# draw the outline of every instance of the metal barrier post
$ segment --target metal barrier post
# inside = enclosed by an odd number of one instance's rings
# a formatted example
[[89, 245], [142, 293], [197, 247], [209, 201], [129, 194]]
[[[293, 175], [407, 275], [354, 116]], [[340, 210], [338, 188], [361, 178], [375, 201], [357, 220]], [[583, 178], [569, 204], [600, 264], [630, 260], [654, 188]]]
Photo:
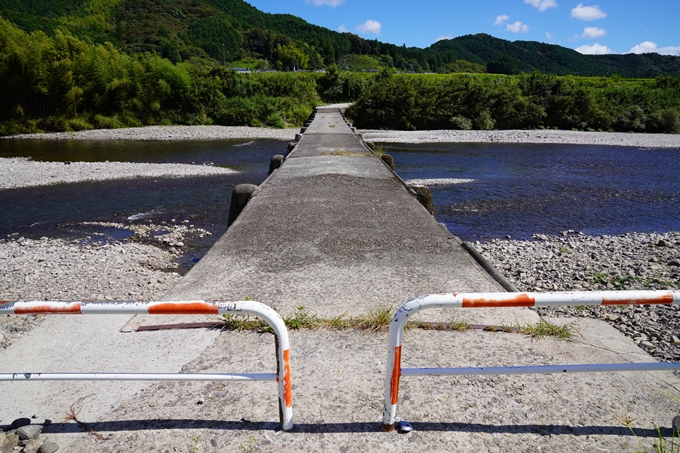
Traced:
[[433, 294], [410, 300], [401, 306], [394, 315], [389, 328], [386, 375], [385, 380], [383, 419], [382, 425], [383, 431], [394, 431], [400, 376], [435, 375], [513, 374], [571, 372], [600, 372], [646, 370], [667, 370], [680, 369], [680, 362], [571, 365], [516, 367], [439, 368], [401, 369], [401, 354], [403, 338], [403, 329], [408, 319], [423, 309], [440, 308], [490, 308], [513, 307], [539, 307], [581, 305], [587, 306], [612, 305], [680, 304], [680, 292], [664, 291], [604, 291], [600, 292], [509, 293]]
[[282, 319], [271, 307], [256, 301], [241, 301], [235, 302], [199, 300], [195, 301], [150, 301], [146, 302], [134, 301], [89, 302], [81, 301], [0, 301], [0, 314], [15, 314], [20, 315], [52, 313], [57, 314], [207, 314], [215, 315], [222, 314], [245, 314], [260, 317], [271, 327], [275, 335], [277, 366], [277, 373], [212, 374], [200, 373], [196, 374], [184, 373], [175, 374], [143, 373], [8, 373], [0, 374], [0, 381], [19, 380], [146, 380], [247, 381], [276, 380], [278, 388], [280, 424], [282, 429], [287, 431], [293, 428], [292, 391], [290, 368], [290, 343], [287, 329]]

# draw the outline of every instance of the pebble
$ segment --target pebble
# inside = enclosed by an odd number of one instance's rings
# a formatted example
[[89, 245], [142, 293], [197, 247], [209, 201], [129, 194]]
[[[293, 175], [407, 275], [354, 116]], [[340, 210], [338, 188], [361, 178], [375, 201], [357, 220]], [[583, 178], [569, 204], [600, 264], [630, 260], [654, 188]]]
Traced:
[[19, 436], [21, 440], [25, 440], [36, 439], [42, 432], [42, 425], [35, 425], [31, 424], [31, 425], [22, 426], [15, 431]]
[[9, 427], [9, 431], [0, 435], [0, 453], [7, 453], [15, 452], [20, 453], [54, 453], [61, 447], [56, 443], [47, 439], [42, 433], [43, 427], [51, 423], [47, 420], [41, 424], [30, 424], [31, 420], [27, 418], [20, 418], [13, 421]]
[[[539, 234], [533, 236], [533, 240], [527, 241], [495, 239], [488, 242], [475, 244], [476, 248], [521, 291], [538, 291], [659, 290], [680, 290], [680, 270], [674, 263], [680, 250], [680, 232], [658, 233], [630, 233], [617, 236], [606, 236], [594, 237], [570, 230], [555, 236]], [[536, 309], [540, 315], [552, 317], [584, 317], [599, 318], [610, 324], [644, 348], [654, 357], [663, 361], [680, 361], [680, 307], [664, 305], [644, 305], [642, 306], [552, 307]]]
[[46, 441], [40, 448], [37, 453], [53, 453], [59, 450], [59, 445], [56, 443], [52, 441]]

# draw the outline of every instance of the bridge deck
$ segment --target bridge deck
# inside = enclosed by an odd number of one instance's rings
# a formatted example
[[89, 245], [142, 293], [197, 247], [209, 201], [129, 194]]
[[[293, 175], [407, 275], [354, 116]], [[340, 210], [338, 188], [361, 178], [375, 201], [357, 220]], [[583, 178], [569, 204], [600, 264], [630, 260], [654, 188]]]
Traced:
[[[231, 227], [209, 252], [166, 297], [170, 298], [253, 299], [272, 304], [285, 314], [300, 305], [322, 316], [364, 313], [385, 304], [397, 306], [415, 296], [431, 292], [504, 291], [469, 255], [456, 239], [438, 223], [383, 163], [369, 151], [358, 136], [353, 133], [337, 109], [319, 111], [295, 148], [277, 171], [261, 185], [259, 194], [251, 200]], [[504, 312], [512, 322], [517, 313]]]

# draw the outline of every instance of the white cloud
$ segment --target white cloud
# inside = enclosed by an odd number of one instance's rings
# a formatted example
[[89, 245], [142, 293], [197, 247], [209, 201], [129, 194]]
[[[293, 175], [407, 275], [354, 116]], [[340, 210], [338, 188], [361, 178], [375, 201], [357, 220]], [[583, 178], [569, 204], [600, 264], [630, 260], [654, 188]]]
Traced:
[[338, 27], [338, 31], [342, 33], [348, 32], [349, 31], [344, 24], [342, 24]]
[[659, 48], [657, 44], [653, 42], [647, 41], [632, 47], [629, 52], [637, 54], [646, 53], [657, 53], [663, 55], [671, 55], [680, 56], [680, 46], [673, 46], [663, 47]]
[[521, 22], [520, 21], [516, 21], [516, 22], [512, 24], [508, 24], [506, 27], [507, 30], [513, 33], [527, 33], [529, 29], [529, 27]]
[[546, 32], [545, 35], [548, 40], [552, 41], [554, 38], [554, 36], [548, 32]]
[[495, 21], [494, 24], [495, 25], [502, 25], [509, 20], [509, 16], [505, 15], [500, 15], [498, 16], [497, 16]]
[[525, 3], [535, 7], [540, 11], [544, 11], [549, 8], [557, 7], [558, 6], [556, 2], [556, 0], [525, 0]]
[[454, 38], [454, 36], [450, 35], [441, 35], [443, 36], [439, 36], [436, 40], [436, 42], [443, 40], [449, 40]]
[[604, 18], [608, 15], [606, 13], [599, 9], [599, 6], [584, 6], [581, 3], [571, 10], [571, 17], [584, 21], [590, 21]]
[[344, 3], [346, 1], [344, 0], [308, 0], [305, 2], [314, 4], [315, 6], [319, 6], [326, 5], [331, 7], [335, 7], [340, 5]]
[[381, 32], [382, 26], [380, 22], [373, 20], [368, 20], [364, 23], [356, 27], [356, 30], [361, 33], [379, 35]]
[[584, 45], [577, 48], [575, 50], [580, 53], [584, 54], [597, 55], [610, 54], [615, 53], [611, 49], [606, 46], [596, 43], [592, 45]]
[[596, 27], [586, 27], [584, 30], [582, 37], [597, 38], [605, 35], [606, 34], [606, 30]]

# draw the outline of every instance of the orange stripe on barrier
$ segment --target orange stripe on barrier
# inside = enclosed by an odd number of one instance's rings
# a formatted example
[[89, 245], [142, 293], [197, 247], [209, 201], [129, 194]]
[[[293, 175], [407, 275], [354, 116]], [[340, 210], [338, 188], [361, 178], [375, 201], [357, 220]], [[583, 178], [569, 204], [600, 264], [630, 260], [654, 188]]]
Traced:
[[671, 304], [674, 302], [674, 298], [673, 293], [669, 292], [661, 296], [656, 297], [632, 299], [608, 299], [605, 297], [602, 298], [602, 305], [629, 305], [662, 304]]
[[21, 306], [15, 306], [14, 310], [14, 314], [20, 315], [27, 314], [42, 314], [46, 313], [63, 314], [81, 314], [81, 302], [70, 303], [59, 306], [54, 304], [50, 305], [49, 304], [41, 305], [35, 305], [25, 308], [21, 308]]
[[204, 302], [181, 303], [166, 302], [168, 303], [155, 303], [149, 306], [148, 311], [149, 314], [218, 314], [218, 305]]
[[396, 346], [394, 352], [395, 355], [393, 369], [390, 384], [391, 404], [396, 405], [398, 401], [398, 392], [400, 375], [401, 369], [401, 346]]
[[283, 350], [284, 370], [283, 384], [284, 400], [285, 406], [289, 408], [292, 407], [292, 389], [290, 373], [290, 353], [289, 349]]
[[468, 299], [464, 298], [462, 302], [462, 308], [478, 308], [509, 307], [526, 307], [535, 305], [535, 299], [525, 294], [519, 294], [514, 297], [509, 297], [498, 300], [484, 298], [472, 299]]

